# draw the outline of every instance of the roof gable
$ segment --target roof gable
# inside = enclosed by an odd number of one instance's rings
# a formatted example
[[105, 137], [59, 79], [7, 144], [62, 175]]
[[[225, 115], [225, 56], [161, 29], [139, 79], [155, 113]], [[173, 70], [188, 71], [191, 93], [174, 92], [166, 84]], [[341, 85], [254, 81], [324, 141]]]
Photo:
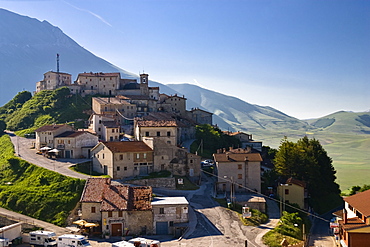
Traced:
[[136, 152], [149, 152], [153, 151], [150, 147], [143, 142], [141, 141], [125, 141], [121, 142], [102, 142], [102, 144], [108, 148], [112, 153], [117, 153]]
[[366, 217], [369, 217], [370, 215], [370, 190], [366, 190], [368, 191], [361, 192], [357, 194], [344, 198], [344, 201], [351, 205], [354, 208]]
[[151, 202], [152, 190], [150, 186], [133, 186], [121, 184], [117, 182], [112, 182], [110, 178], [89, 178], [86, 182], [85, 186], [80, 202], [85, 203], [93, 202], [97, 203], [101, 203], [100, 211], [114, 211], [151, 210]]

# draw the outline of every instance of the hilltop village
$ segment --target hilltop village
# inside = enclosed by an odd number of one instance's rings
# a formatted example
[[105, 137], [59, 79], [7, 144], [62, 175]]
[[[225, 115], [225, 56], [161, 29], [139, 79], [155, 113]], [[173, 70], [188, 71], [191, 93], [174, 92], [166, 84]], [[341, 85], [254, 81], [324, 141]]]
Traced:
[[[280, 231], [284, 231], [283, 236], [291, 236], [291, 226], [295, 227], [292, 243], [307, 243], [305, 236], [308, 216], [297, 217], [297, 211], [312, 214], [312, 198], [320, 200], [320, 205], [314, 205], [319, 209], [326, 203], [325, 196], [334, 195], [333, 205], [341, 201], [330, 159], [317, 140], [305, 137], [294, 143], [283, 139], [282, 146], [289, 145], [289, 149], [282, 152], [262, 146], [262, 142], [254, 141], [250, 133], [222, 131], [213, 125], [213, 113], [199, 108], [187, 109], [185, 96], [160, 93], [159, 87], [149, 87], [149, 74], [141, 73], [138, 80], [121, 78], [120, 73], [80, 73], [72, 84], [71, 74], [49, 71], [44, 74], [43, 80], [36, 83], [35, 97], [56, 93], [60, 106], [67, 100], [80, 98], [87, 104], [83, 109], [86, 121], [84, 128], [75, 128], [73, 124], [49, 124], [35, 127], [35, 139], [20, 138], [10, 135], [18, 157], [60, 174], [77, 179], [80, 184], [70, 208], [64, 211], [65, 216], [58, 217], [58, 225], [78, 225], [79, 228], [67, 228], [69, 233], [89, 235], [89, 240], [102, 237], [115, 240], [119, 237], [130, 239], [136, 236], [155, 236], [155, 241], [167, 236], [164, 246], [173, 246], [174, 241], [186, 238], [185, 244], [197, 245], [203, 242], [212, 244], [217, 237], [219, 246], [240, 245], [249, 242], [257, 247], [282, 241]], [[330, 226], [337, 239], [337, 243], [345, 243], [367, 241], [368, 236], [352, 234], [367, 228], [369, 224], [363, 216], [366, 212], [356, 213], [365, 206], [349, 199], [351, 206], [346, 206], [342, 214], [338, 211], [334, 214], [336, 218]], [[224, 137], [221, 148], [215, 146], [203, 156], [203, 142], [199, 137], [201, 131], [209, 131], [201, 138], [208, 138], [212, 131]], [[86, 170], [79, 174], [63, 162], [84, 164]], [[255, 225], [265, 223], [269, 216], [270, 221], [261, 228], [255, 227], [251, 230], [244, 225], [246, 221]], [[290, 165], [289, 170], [279, 177], [274, 173], [279, 165], [281, 170]], [[41, 184], [48, 183], [42, 175], [37, 174], [35, 181]], [[353, 229], [351, 225], [355, 213], [359, 227]], [[305, 152], [322, 161], [306, 160]], [[196, 190], [180, 191], [186, 187], [185, 183], [191, 184]], [[194, 141], [200, 150], [191, 152], [190, 147]], [[324, 238], [331, 240], [324, 225], [322, 232]], [[301, 167], [302, 163], [317, 168], [306, 170]], [[288, 156], [295, 150], [305, 150], [294, 154], [294, 160]], [[58, 237], [63, 246], [68, 237]], [[204, 144], [219, 143], [209, 138]], [[38, 236], [46, 233], [35, 232], [30, 235]], [[66, 187], [66, 193], [70, 193], [72, 187]], [[287, 206], [293, 208], [293, 212], [288, 212]], [[235, 211], [240, 212], [241, 216], [237, 217]], [[37, 106], [56, 102], [50, 101]], [[57, 230], [60, 234], [67, 229]], [[28, 149], [32, 142], [32, 152]], [[274, 241], [271, 236], [279, 236]], [[274, 231], [267, 230], [275, 227]]]
[[[101, 231], [108, 232], [113, 236], [119, 235], [128, 227], [131, 234], [149, 233], [154, 234], [182, 234], [188, 221], [188, 203], [185, 197], [175, 197], [151, 200], [152, 187], [173, 188], [180, 182], [172, 178], [133, 180], [133, 178], [147, 175], [153, 172], [169, 171], [172, 176], [183, 176], [195, 183], [200, 182], [202, 157], [190, 152], [190, 144], [195, 138], [195, 126], [205, 124], [212, 125], [212, 113], [198, 108], [186, 110], [186, 98], [182, 96], [161, 94], [158, 87], [148, 87], [149, 74], [140, 74], [139, 82], [131, 79], [122, 79], [119, 73], [80, 73], [73, 84], [70, 74], [50, 71], [44, 74], [44, 79], [36, 83], [36, 94], [43, 90], [53, 90], [67, 86], [72, 94], [97, 95], [101, 97], [92, 97], [92, 113], [89, 119], [87, 129], [74, 130], [72, 126], [65, 124], [57, 124], [42, 126], [36, 130], [35, 148], [45, 155], [66, 158], [92, 158], [92, 171], [107, 175], [111, 178], [88, 178], [80, 203], [79, 214], [83, 219], [103, 225]], [[253, 141], [252, 135], [240, 132], [224, 132], [241, 140], [242, 147], [218, 150], [214, 157], [219, 176], [231, 178], [244, 187], [231, 185], [227, 180], [221, 179], [217, 183], [217, 190], [221, 193], [247, 192], [250, 187], [256, 192], [261, 192], [261, 156], [262, 142]]]

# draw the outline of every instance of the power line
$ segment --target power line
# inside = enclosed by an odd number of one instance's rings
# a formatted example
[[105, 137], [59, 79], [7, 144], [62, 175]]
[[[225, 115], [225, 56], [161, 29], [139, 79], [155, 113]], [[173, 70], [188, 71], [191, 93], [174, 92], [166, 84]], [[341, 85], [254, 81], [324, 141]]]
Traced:
[[303, 213], [307, 214], [307, 216], [312, 216], [318, 219], [322, 220], [326, 222], [330, 222], [330, 221], [326, 219], [311, 213], [307, 211], [296, 207], [286, 203], [280, 200], [273, 198], [267, 196], [253, 189], [247, 187], [241, 184], [239, 184], [234, 181], [231, 182], [231, 181], [225, 178], [221, 177], [218, 176], [212, 173], [203, 170], [204, 173], [208, 174], [224, 181], [234, 183], [232, 184], [237, 185], [239, 186], [263, 197], [274, 201], [283, 204], [284, 206], [288, 206], [294, 209]]

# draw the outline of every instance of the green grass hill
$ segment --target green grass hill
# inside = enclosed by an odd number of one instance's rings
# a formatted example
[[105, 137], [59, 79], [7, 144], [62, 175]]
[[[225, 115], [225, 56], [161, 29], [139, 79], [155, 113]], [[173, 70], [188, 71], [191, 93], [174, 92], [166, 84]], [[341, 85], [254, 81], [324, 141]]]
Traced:
[[14, 156], [14, 149], [9, 137], [10, 136], [4, 135], [0, 137], [0, 206], [7, 209], [61, 226], [64, 226], [67, 218], [70, 212], [76, 205], [80, 198], [84, 185], [85, 181], [78, 179], [67, 177], [55, 172], [36, 166]]

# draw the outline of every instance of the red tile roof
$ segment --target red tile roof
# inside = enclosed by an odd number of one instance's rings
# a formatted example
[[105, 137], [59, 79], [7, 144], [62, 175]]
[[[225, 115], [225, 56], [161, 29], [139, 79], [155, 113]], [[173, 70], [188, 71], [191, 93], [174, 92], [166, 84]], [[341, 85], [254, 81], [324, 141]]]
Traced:
[[143, 142], [141, 141], [126, 141], [122, 142], [102, 142], [102, 144], [106, 146], [108, 149], [112, 151], [112, 153], [117, 153], [136, 152], [149, 152], [153, 151], [150, 147]]
[[90, 202], [101, 203], [101, 211], [140, 211], [151, 210], [151, 204], [152, 190], [150, 186], [133, 186], [121, 184], [117, 183], [113, 184], [110, 178], [89, 178], [86, 183], [80, 202]]
[[338, 223], [346, 230], [348, 230], [362, 227], [367, 226], [366, 224], [357, 217], [353, 218], [348, 218], [346, 224], [344, 224], [344, 220], [339, 220]]
[[84, 131], [67, 131], [65, 132], [64, 132], [56, 136], [55, 137], [55, 138], [59, 138], [63, 137], [67, 138], [74, 137], [81, 135], [85, 133], [87, 133], [91, 134], [90, 132]]
[[80, 202], [102, 202], [103, 198], [103, 193], [108, 189], [110, 184], [111, 184], [111, 179], [109, 178], [89, 178], [86, 182], [81, 198]]
[[66, 126], [66, 124], [56, 124], [52, 125], [46, 125], [41, 127], [36, 130], [35, 131], [35, 132], [39, 132], [52, 131], [56, 130], [64, 126]]
[[238, 162], [242, 161], [243, 162], [247, 160], [251, 162], [261, 162], [262, 160], [262, 158], [260, 154], [258, 153], [223, 153], [219, 154], [213, 154], [214, 158], [216, 162]]
[[91, 72], [87, 73], [79, 73], [78, 76], [83, 76], [88, 77], [88, 76], [92, 77], [90, 76], [103, 77], [112, 77], [119, 76], [120, 78], [120, 73], [106, 73], [100, 72], [96, 73]]
[[370, 190], [366, 190], [368, 191], [361, 192], [357, 194], [344, 198], [344, 201], [348, 203], [349, 204], [363, 215], [366, 217], [369, 217], [370, 215]]
[[306, 183], [300, 180], [296, 179], [295, 179], [291, 177], [292, 178], [289, 178], [287, 179], [286, 184], [291, 184], [289, 183], [294, 184], [305, 188], [306, 187]]

